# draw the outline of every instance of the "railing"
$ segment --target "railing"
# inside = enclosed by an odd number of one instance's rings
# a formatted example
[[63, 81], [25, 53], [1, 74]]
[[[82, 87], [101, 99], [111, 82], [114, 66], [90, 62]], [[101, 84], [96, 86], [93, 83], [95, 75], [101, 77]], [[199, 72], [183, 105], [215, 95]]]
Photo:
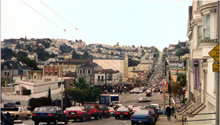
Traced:
[[[184, 122], [188, 122], [199, 121], [204, 121], [213, 120], [217, 120], [215, 118], [213, 119], [201, 119], [191, 120], [187, 120], [187, 116], [186, 118], [187, 115], [182, 115], [182, 125], [184, 125]], [[191, 114], [194, 115], [208, 115], [217, 114], [215, 113], [203, 113], [199, 114]], [[185, 118], [184, 119], [184, 117], [185, 117]]]

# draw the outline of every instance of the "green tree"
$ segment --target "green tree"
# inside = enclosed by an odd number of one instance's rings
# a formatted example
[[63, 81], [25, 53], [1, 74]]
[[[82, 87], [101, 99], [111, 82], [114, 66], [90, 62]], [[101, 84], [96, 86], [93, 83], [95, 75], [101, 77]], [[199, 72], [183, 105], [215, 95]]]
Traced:
[[180, 83], [181, 87], [185, 87], [186, 85], [186, 74], [180, 74], [179, 76], [178, 74], [177, 81]]
[[69, 88], [64, 91], [64, 95], [70, 98], [71, 100], [72, 98], [75, 102], [82, 103], [85, 101], [97, 101], [100, 94], [101, 94], [101, 90], [97, 88], [93, 87], [89, 87], [86, 83], [84, 79], [85, 78], [78, 78], [78, 81], [77, 81], [74, 79], [72, 84], [70, 84], [76, 88]]
[[11, 49], [7, 48], [2, 48], [1, 51], [1, 58], [5, 60], [9, 60], [16, 55]]
[[61, 54], [62, 53], [68, 53], [72, 51], [73, 50], [69, 45], [68, 47], [65, 43], [64, 45], [60, 45]]
[[80, 55], [75, 52], [77, 51], [73, 50], [72, 55], [72, 59], [80, 59]]
[[51, 90], [49, 86], [48, 94], [48, 98], [51, 99]]
[[179, 49], [176, 53], [176, 57], [177, 55], [180, 59], [180, 56], [182, 56], [188, 53], [189, 53], [189, 49], [187, 48], [183, 48]]
[[43, 60], [41, 61], [45, 61], [49, 59], [50, 55], [49, 56], [48, 52], [45, 51], [44, 48], [40, 47], [39, 46], [36, 50], [36, 51], [38, 55], [38, 59]]
[[131, 60], [133, 59], [129, 57], [128, 60], [128, 66], [137, 66], [140, 62], [135, 60]]
[[182, 91], [182, 86], [179, 84], [181, 83], [175, 82], [170, 85], [171, 90], [171, 94], [172, 92], [174, 96], [174, 100], [176, 101], [176, 97], [178, 94], [179, 98], [180, 101], [180, 98], [181, 94], [182, 96], [183, 89]]

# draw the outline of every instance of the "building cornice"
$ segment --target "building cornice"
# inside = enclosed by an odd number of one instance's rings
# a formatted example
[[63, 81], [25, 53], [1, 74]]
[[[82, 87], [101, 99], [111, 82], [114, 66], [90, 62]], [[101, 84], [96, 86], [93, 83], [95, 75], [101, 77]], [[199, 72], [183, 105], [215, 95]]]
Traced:
[[209, 13], [216, 12], [217, 8], [217, 1], [215, 2], [202, 5], [198, 8], [200, 11], [202, 16], [203, 15], [206, 13]]

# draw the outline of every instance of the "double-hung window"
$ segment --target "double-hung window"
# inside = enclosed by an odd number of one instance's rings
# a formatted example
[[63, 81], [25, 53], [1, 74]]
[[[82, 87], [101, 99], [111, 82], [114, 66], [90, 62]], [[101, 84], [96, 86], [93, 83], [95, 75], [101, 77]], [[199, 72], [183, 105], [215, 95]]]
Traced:
[[202, 26], [198, 26], [198, 46], [202, 45], [201, 44], [200, 41], [202, 38]]
[[209, 39], [210, 37], [210, 14], [206, 14], [205, 16], [204, 14], [204, 28], [203, 26], [204, 34], [204, 38], [207, 39], [205, 38]]

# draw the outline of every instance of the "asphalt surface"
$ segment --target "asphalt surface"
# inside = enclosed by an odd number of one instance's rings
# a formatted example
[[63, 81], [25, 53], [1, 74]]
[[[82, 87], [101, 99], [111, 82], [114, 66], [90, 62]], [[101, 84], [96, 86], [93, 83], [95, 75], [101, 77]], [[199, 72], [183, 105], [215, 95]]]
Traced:
[[[140, 103], [139, 104], [138, 99], [142, 97], [146, 97], [145, 95], [145, 92], [138, 94], [131, 94], [127, 93], [125, 94], [121, 94], [119, 97], [120, 102], [124, 105], [142, 106], [147, 105], [158, 103], [161, 104], [163, 103], [162, 99], [162, 95], [158, 93], [152, 93], [152, 95], [151, 97], [147, 97], [152, 101], [150, 102], [146, 102]], [[93, 119], [90, 121], [83, 122], [70, 120], [68, 124], [69, 125], [130, 125], [132, 121], [124, 119], [117, 120], [113, 117], [109, 117], [111, 118], [104, 118], [100, 120], [97, 120]], [[17, 124], [15, 125], [34, 125], [34, 123], [31, 119], [29, 120], [23, 120], [22, 119], [23, 123]], [[40, 125], [48, 125], [45, 123], [40, 123]], [[59, 125], [63, 125], [65, 123], [59, 123]]]

